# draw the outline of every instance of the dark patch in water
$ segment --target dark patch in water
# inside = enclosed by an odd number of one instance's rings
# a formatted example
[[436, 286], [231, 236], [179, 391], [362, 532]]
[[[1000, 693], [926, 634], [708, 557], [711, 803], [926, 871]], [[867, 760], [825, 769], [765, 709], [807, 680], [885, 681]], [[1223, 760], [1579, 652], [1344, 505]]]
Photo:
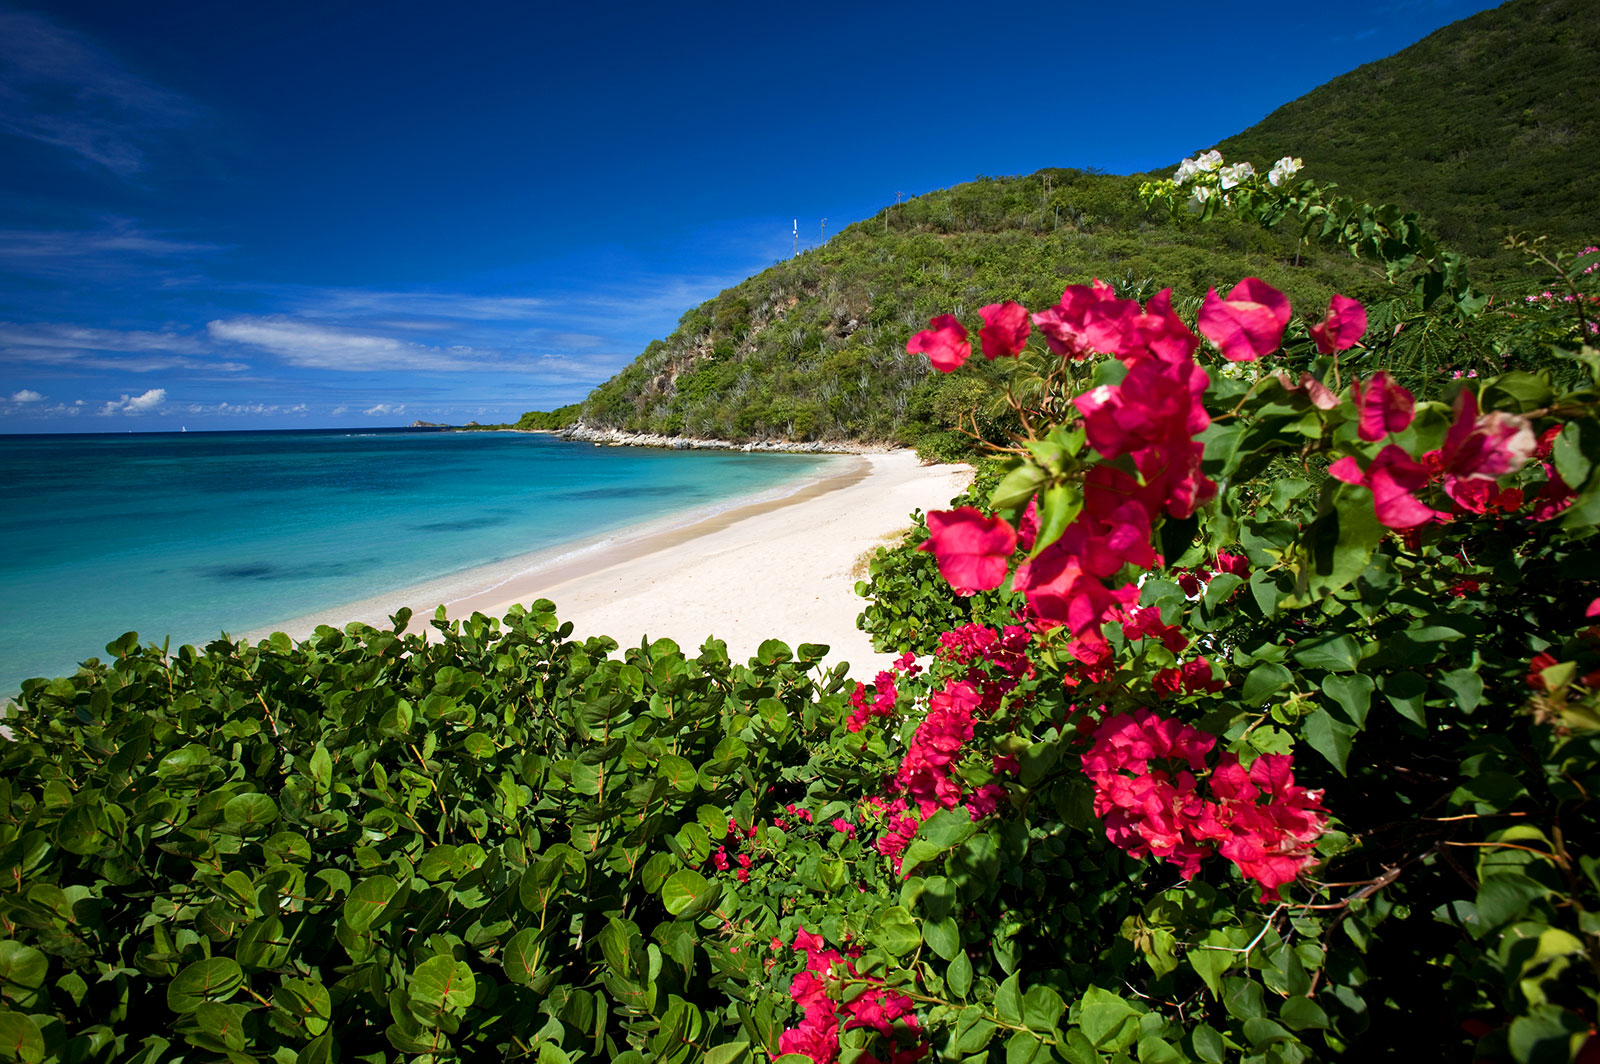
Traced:
[[412, 530], [426, 532], [457, 532], [503, 524], [507, 519], [503, 516], [483, 516], [485, 517], [467, 518], [450, 521], [442, 521], [419, 524], [411, 526]]
[[201, 571], [213, 578], [227, 581], [240, 580], [255, 580], [272, 579], [277, 571], [276, 567], [261, 563], [255, 564], [223, 565], [206, 567]]
[[675, 485], [643, 485], [635, 487], [590, 489], [560, 493], [549, 497], [557, 499], [604, 499], [646, 497], [662, 497], [701, 494]]
[[352, 562], [333, 562], [292, 567], [281, 566], [263, 562], [199, 567], [197, 571], [206, 577], [223, 582], [242, 581], [274, 581], [319, 579], [344, 576], [354, 572], [358, 572], [379, 562], [375, 557]]

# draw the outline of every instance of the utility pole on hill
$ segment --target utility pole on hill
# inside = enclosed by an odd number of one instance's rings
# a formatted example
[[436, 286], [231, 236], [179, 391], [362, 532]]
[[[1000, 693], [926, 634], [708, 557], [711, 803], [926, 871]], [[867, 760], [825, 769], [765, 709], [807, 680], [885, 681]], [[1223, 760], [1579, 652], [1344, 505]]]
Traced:
[[798, 221], [794, 218], [793, 225], [793, 248], [792, 257], [797, 257], [798, 253]]
[[825, 217], [821, 219], [820, 228], [820, 243], [825, 244], [826, 241], [825, 234], [826, 223], [827, 219]]

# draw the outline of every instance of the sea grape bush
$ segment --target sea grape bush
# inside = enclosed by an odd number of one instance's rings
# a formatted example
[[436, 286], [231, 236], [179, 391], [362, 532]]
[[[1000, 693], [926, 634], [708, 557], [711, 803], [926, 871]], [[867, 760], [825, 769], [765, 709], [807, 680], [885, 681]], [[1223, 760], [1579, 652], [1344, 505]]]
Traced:
[[[27, 682], [0, 760], [0, 1057], [26, 1061], [745, 1061], [1292, 1061], [1390, 1053], [1464, 1060], [1565, 1060], [1600, 1051], [1600, 869], [1592, 795], [1600, 788], [1600, 351], [1570, 350], [1563, 371], [1461, 375], [1432, 389], [1371, 357], [1369, 307], [1342, 296], [1302, 317], [1274, 287], [1247, 277], [1180, 314], [1166, 290], [1132, 301], [1100, 281], [1069, 285], [1056, 305], [1031, 310], [1011, 301], [936, 319], [911, 345], [954, 373], [976, 353], [1016, 368], [1008, 397], [1023, 434], [996, 443], [1005, 467], [873, 565], [863, 625], [902, 655], [868, 684], [817, 667], [824, 648], [769, 641], [744, 665], [713, 640], [692, 658], [670, 642], [573, 641], [549, 602], [430, 630], [320, 629], [313, 639], [163, 650], [124, 635], [74, 676]], [[1294, 159], [1261, 176], [1217, 161], [1194, 169], [1233, 205], [1289, 188]], [[1583, 307], [1509, 300], [1525, 313], [1577, 315]], [[1557, 260], [1563, 279], [1582, 285], [1583, 256]]]

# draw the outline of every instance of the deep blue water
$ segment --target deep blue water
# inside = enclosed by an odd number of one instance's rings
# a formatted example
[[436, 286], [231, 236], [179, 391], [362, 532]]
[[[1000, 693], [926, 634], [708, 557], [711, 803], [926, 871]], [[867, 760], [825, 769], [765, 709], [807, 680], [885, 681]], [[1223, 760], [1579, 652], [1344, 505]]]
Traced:
[[236, 635], [456, 573], [777, 486], [819, 471], [829, 459], [807, 456], [598, 447], [529, 434], [323, 430], [319, 431], [0, 436], [0, 681], [0, 696], [14, 691], [23, 677], [63, 675], [125, 631], [136, 630], [144, 641], [203, 644], [225, 630]]

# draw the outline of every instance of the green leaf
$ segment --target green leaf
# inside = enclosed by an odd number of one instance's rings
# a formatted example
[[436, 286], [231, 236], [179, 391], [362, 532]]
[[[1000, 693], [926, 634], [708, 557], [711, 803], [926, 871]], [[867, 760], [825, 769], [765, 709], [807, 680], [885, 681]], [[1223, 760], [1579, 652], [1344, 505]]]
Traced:
[[958, 926], [953, 917], [948, 916], [941, 920], [935, 921], [924, 921], [921, 927], [922, 937], [932, 951], [944, 960], [951, 961], [961, 953], [960, 935]]
[[1306, 641], [1296, 645], [1292, 653], [1300, 664], [1309, 668], [1320, 668], [1333, 672], [1353, 672], [1357, 669], [1360, 658], [1359, 648], [1355, 640], [1347, 634], [1340, 633]]
[[1521, 916], [1531, 902], [1546, 895], [1549, 891], [1543, 885], [1525, 875], [1517, 873], [1503, 873], [1485, 877], [1480, 883], [1475, 903], [1479, 924], [1474, 930], [1478, 934], [1486, 933]]
[[1584, 423], [1578, 420], [1571, 420], [1566, 423], [1553, 441], [1552, 456], [1557, 474], [1569, 485], [1575, 488], [1582, 487], [1588, 480], [1593, 467], [1591, 459], [1585, 454], [1581, 439]]
[[1244, 583], [1244, 578], [1232, 573], [1219, 573], [1211, 578], [1202, 595], [1201, 601], [1209, 610], [1215, 610], [1229, 599], [1235, 590]]
[[266, 794], [253, 792], [238, 795], [228, 801], [223, 810], [224, 819], [228, 824], [240, 827], [248, 834], [257, 834], [278, 819], [279, 812], [276, 803]]
[[1326, 708], [1320, 708], [1302, 720], [1302, 734], [1309, 745], [1323, 755], [1342, 775], [1346, 774], [1346, 766], [1353, 736], [1358, 732], [1355, 726], [1336, 720]]
[[877, 918], [873, 941], [896, 957], [904, 956], [914, 951], [923, 942], [918, 923], [904, 906], [896, 905], [882, 910]]
[[1230, 941], [1222, 931], [1213, 931], [1203, 942], [1191, 947], [1185, 955], [1192, 967], [1215, 997], [1221, 995], [1221, 976], [1230, 968], [1240, 955], [1232, 949]]
[[959, 806], [952, 809], [942, 809], [932, 815], [919, 828], [915, 837], [928, 842], [942, 852], [958, 845], [973, 835], [976, 829], [967, 810]]
[[1213, 1028], [1203, 1023], [1196, 1026], [1191, 1033], [1191, 1039], [1196, 1057], [1208, 1064], [1222, 1064], [1225, 1060], [1225, 1044], [1221, 1035]]
[[1035, 1030], [1048, 1032], [1054, 1028], [1065, 1010], [1065, 1004], [1060, 996], [1053, 988], [1043, 985], [1035, 985], [1028, 990], [1023, 1001], [1023, 1018], [1026, 1025]]
[[705, 1052], [704, 1059], [705, 1064], [742, 1064], [753, 1059], [750, 1044], [746, 1042], [732, 1042], [711, 1047]]
[[721, 888], [692, 869], [681, 869], [668, 877], [661, 891], [662, 902], [669, 913], [680, 919], [688, 919], [697, 916], [711, 907], [721, 895]]
[[525, 986], [532, 986], [539, 973], [540, 951], [537, 928], [525, 928], [513, 936], [503, 947], [501, 961], [508, 978], [513, 982]]
[[309, 760], [309, 773], [319, 793], [327, 793], [331, 786], [332, 780], [332, 759], [324, 743], [318, 742], [315, 747]]
[[446, 1012], [461, 1012], [471, 1005], [476, 995], [476, 982], [470, 965], [465, 961], [458, 961], [449, 954], [439, 954], [424, 961], [413, 970], [407, 981], [407, 990], [412, 999]]
[[1075, 486], [1069, 483], [1055, 484], [1044, 492], [1039, 509], [1039, 527], [1035, 542], [1029, 556], [1034, 558], [1059, 539], [1061, 535], [1082, 509], [1083, 501]]
[[1006, 1064], [1029, 1064], [1045, 1055], [1043, 1041], [1033, 1031], [1016, 1031], [1006, 1042]]
[[16, 988], [22, 988], [30, 998], [45, 982], [48, 976], [49, 963], [45, 954], [37, 949], [13, 940], [2, 940], [0, 944], [0, 995], [7, 999], [15, 1000], [23, 995], [18, 994]]
[[1024, 461], [1004, 476], [991, 493], [990, 507], [997, 510], [1021, 509], [1047, 479], [1046, 473], [1030, 461]]
[[1348, 676], [1331, 675], [1324, 678], [1321, 685], [1322, 691], [1336, 702], [1343, 711], [1346, 722], [1360, 729], [1364, 726], [1370, 707], [1371, 696], [1375, 688], [1375, 682], [1369, 677], [1360, 674]]
[[1266, 662], [1255, 666], [1246, 677], [1241, 694], [1243, 701], [1250, 706], [1260, 706], [1274, 693], [1293, 682], [1293, 676], [1289, 670], [1282, 665]]
[[1329, 1026], [1328, 1018], [1324, 1010], [1312, 999], [1301, 996], [1293, 996], [1284, 1001], [1279, 1010], [1280, 1017], [1287, 1026], [1295, 1031], [1315, 1028], [1321, 1029]]
[[945, 983], [953, 994], [962, 999], [966, 998], [972, 986], [973, 974], [971, 963], [965, 952], [958, 952], [950, 963], [945, 974]]
[[1078, 1026], [1096, 1047], [1105, 1047], [1110, 1044], [1121, 1030], [1126, 1020], [1137, 1012], [1133, 1006], [1119, 996], [1096, 986], [1090, 986], [1078, 1003]]
[[995, 1013], [1003, 1022], [1014, 1025], [1022, 1023], [1022, 996], [1020, 990], [1020, 973], [1012, 973], [999, 987], [994, 998]]
[[1484, 687], [1483, 679], [1472, 669], [1465, 668], [1439, 674], [1438, 681], [1454, 695], [1458, 707], [1464, 712], [1469, 713], [1481, 704]]
[[237, 962], [228, 957], [213, 957], [192, 963], [179, 972], [168, 985], [166, 997], [168, 1006], [176, 1013], [185, 1014], [192, 1012], [205, 1001], [225, 1001], [238, 991], [244, 980], [242, 970]]
[[350, 892], [343, 905], [343, 921], [349, 929], [356, 932], [364, 932], [379, 926], [391, 916], [390, 903], [399, 891], [398, 883], [393, 877], [380, 874], [363, 879]]
[[1427, 727], [1424, 700], [1428, 686], [1426, 679], [1416, 673], [1407, 671], [1391, 674], [1383, 678], [1382, 689], [1387, 699], [1401, 715], [1422, 727]]
[[41, 1030], [31, 1017], [21, 1013], [0, 1010], [0, 1058], [21, 1061], [27, 1064], [39, 1064], [43, 1061], [46, 1047]]

